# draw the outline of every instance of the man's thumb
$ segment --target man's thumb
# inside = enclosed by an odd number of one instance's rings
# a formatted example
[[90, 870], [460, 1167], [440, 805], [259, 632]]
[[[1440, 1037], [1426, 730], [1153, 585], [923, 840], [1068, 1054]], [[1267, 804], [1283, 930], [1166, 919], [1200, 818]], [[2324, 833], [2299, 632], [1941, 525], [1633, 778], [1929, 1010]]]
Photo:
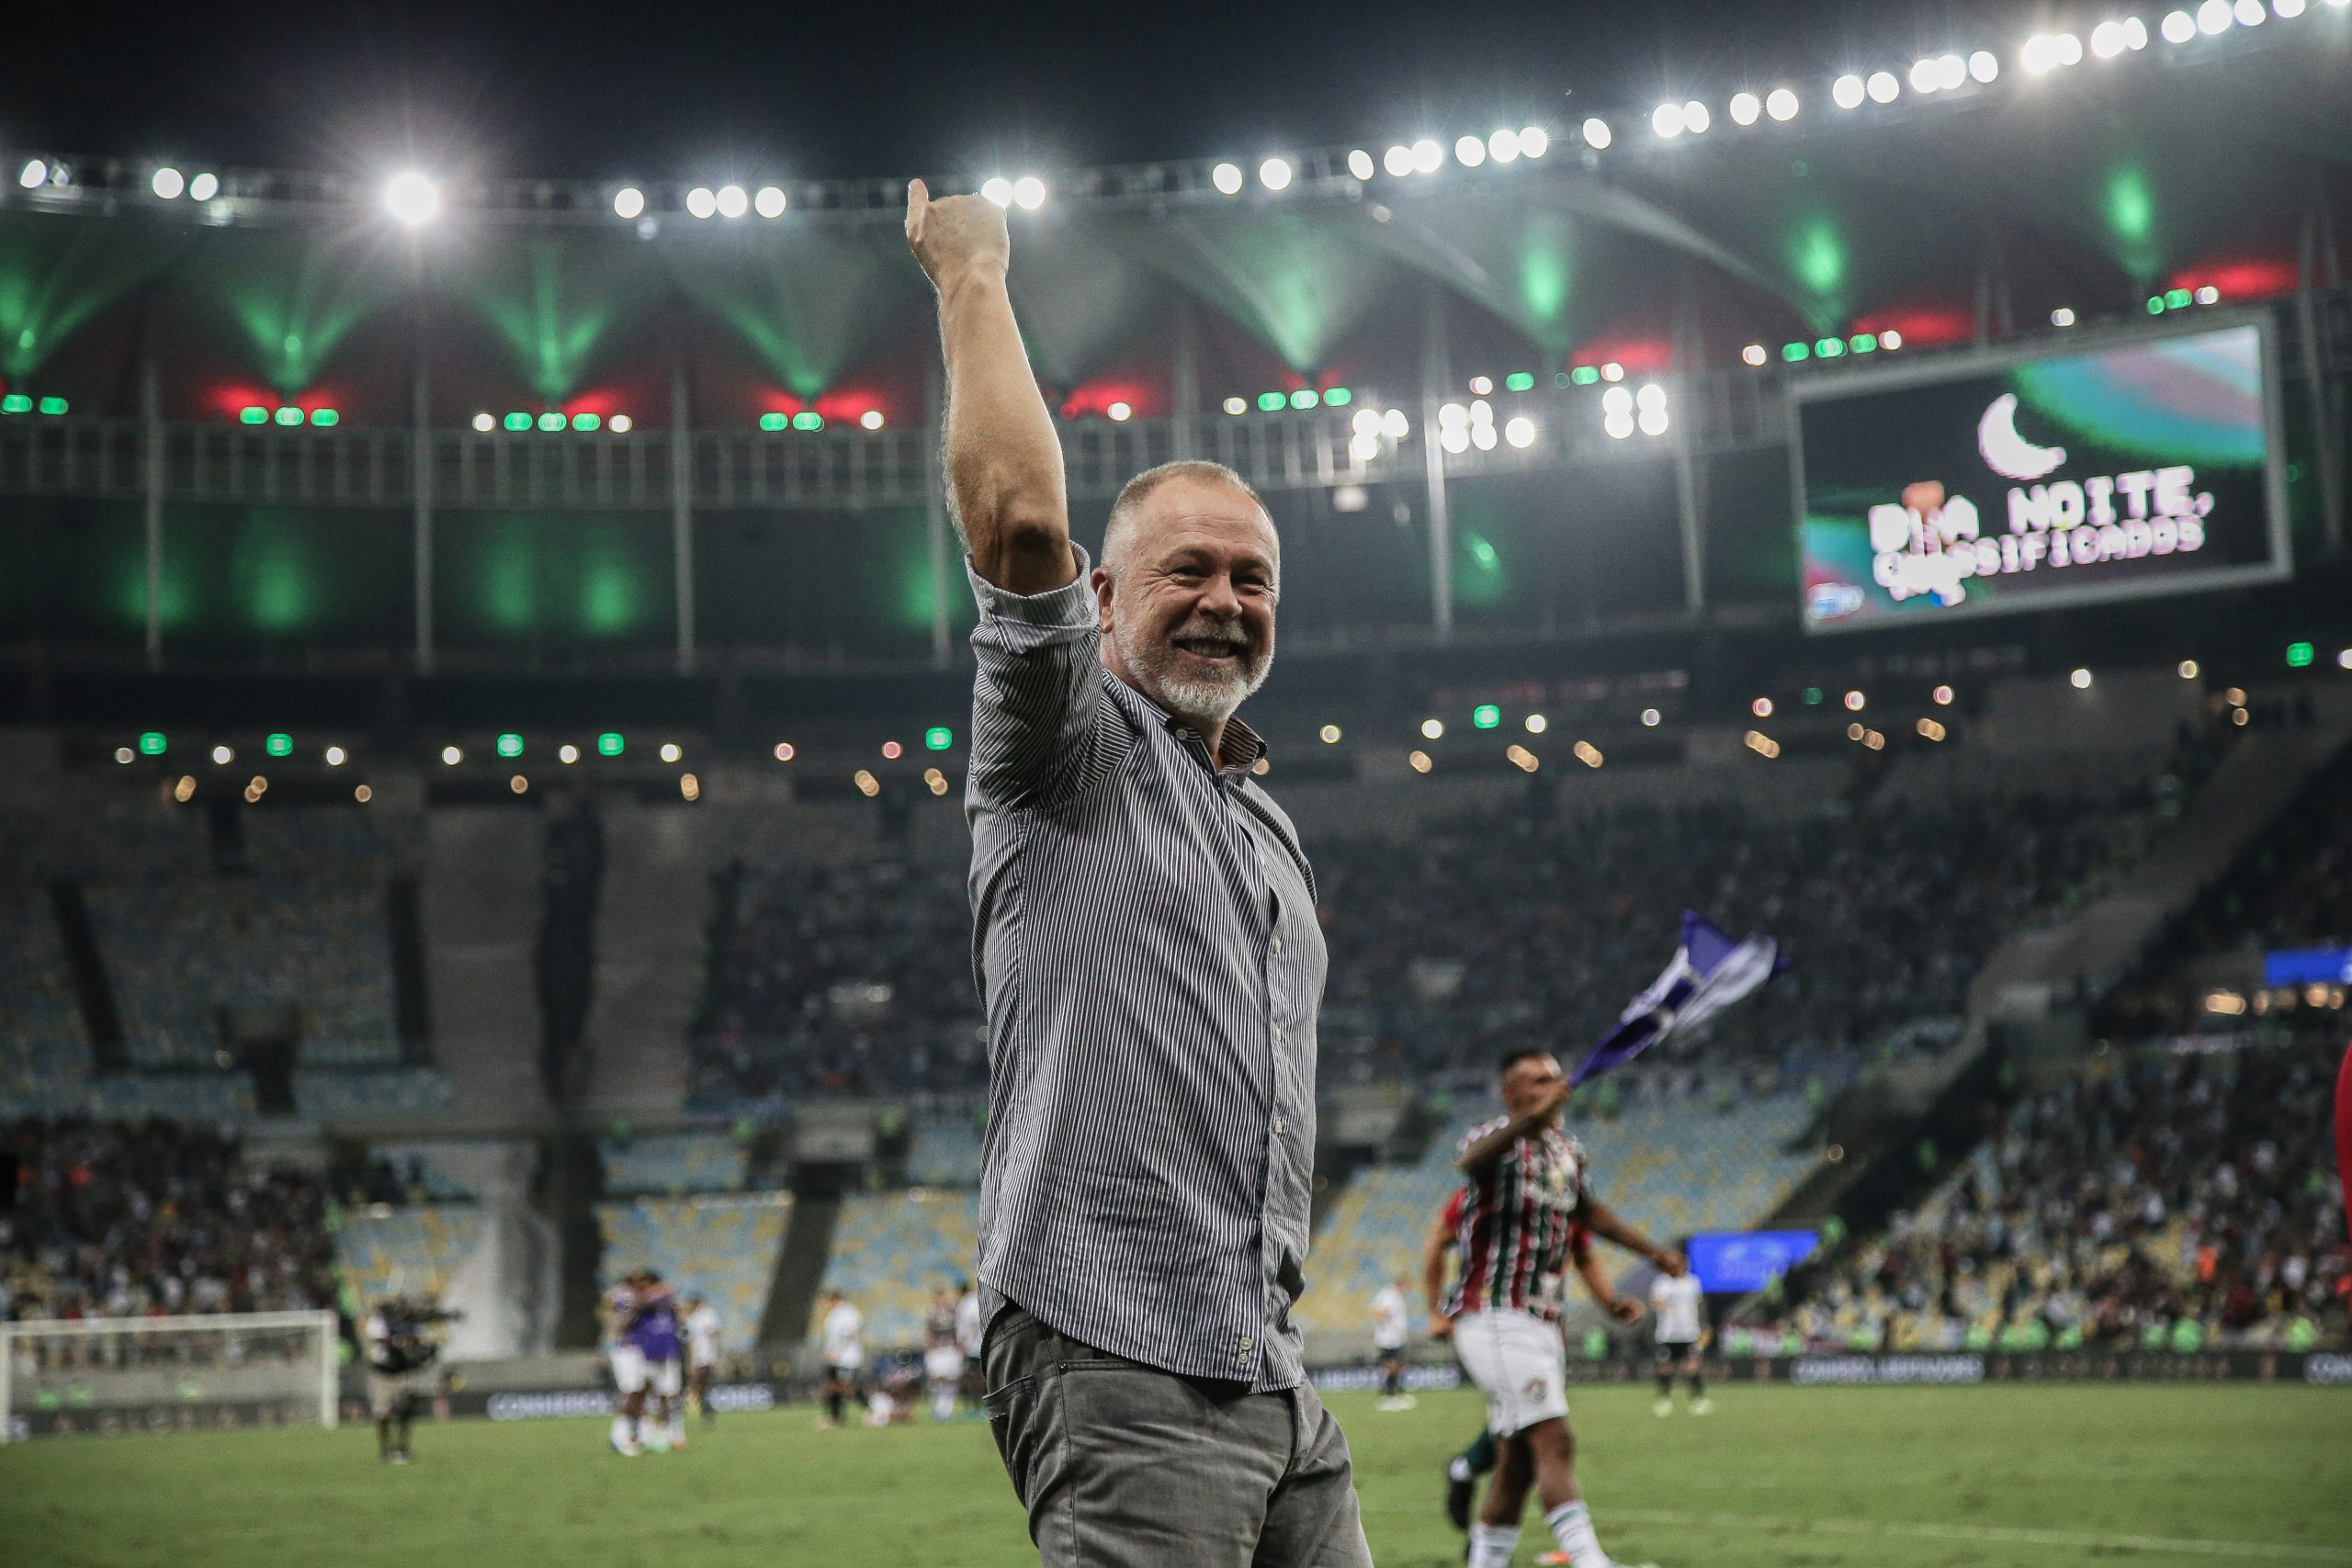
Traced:
[[927, 187], [922, 178], [910, 179], [907, 189], [908, 197], [905, 228], [910, 243], [920, 238], [928, 202]]

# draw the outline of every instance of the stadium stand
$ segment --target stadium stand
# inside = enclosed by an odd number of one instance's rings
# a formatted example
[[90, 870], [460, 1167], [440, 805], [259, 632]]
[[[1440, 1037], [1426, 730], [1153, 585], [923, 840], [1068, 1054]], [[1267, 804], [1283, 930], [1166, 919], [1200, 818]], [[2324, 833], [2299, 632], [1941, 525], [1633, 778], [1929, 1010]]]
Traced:
[[935, 1108], [911, 1121], [905, 1168], [906, 1180], [911, 1186], [941, 1188], [974, 1188], [979, 1184], [985, 1111], [981, 1106]]
[[722, 1134], [688, 1132], [601, 1138], [598, 1145], [604, 1167], [605, 1192], [615, 1194], [679, 1195], [731, 1191], [742, 1188], [749, 1153], [741, 1143]]
[[598, 1205], [597, 1220], [605, 1248], [597, 1275], [600, 1292], [633, 1268], [645, 1267], [660, 1271], [681, 1293], [703, 1292], [721, 1315], [721, 1346], [738, 1351], [752, 1345], [763, 1314], [791, 1209], [791, 1197], [782, 1193], [639, 1200]]
[[0, 886], [0, 1100], [17, 1107], [33, 1106], [54, 1091], [75, 1089], [87, 1082], [92, 1066], [85, 1025], [76, 999], [49, 897], [42, 890]]
[[904, 1349], [922, 1346], [922, 1319], [934, 1293], [969, 1277], [977, 1254], [978, 1193], [912, 1189], [898, 1191], [853, 1195], [843, 1201], [822, 1280], [820, 1303], [808, 1327], [813, 1337], [821, 1315], [821, 1292], [839, 1290], [861, 1309], [868, 1347]]
[[392, 1296], [413, 1299], [440, 1298], [482, 1235], [482, 1211], [470, 1204], [433, 1203], [397, 1208], [370, 1208], [345, 1215], [334, 1239], [347, 1295], [360, 1304]]

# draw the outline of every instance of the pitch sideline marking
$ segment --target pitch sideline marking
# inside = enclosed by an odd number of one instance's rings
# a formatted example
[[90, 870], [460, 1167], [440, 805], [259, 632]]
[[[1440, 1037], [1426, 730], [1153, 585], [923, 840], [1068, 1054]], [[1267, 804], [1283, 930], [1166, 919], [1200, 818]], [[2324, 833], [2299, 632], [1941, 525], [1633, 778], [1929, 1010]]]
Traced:
[[[2165, 1553], [2296, 1562], [2352, 1563], [2352, 1549], [2130, 1535], [2105, 1535], [2012, 1527], [1883, 1522], [1836, 1518], [1804, 1520], [1727, 1514], [1613, 1507], [1604, 1517], [1624, 1522], [1787, 1532], [1917, 1538], [2097, 1550], [2124, 1550]], [[1417, 1511], [1419, 1506], [1394, 1506], [1369, 1511]]]

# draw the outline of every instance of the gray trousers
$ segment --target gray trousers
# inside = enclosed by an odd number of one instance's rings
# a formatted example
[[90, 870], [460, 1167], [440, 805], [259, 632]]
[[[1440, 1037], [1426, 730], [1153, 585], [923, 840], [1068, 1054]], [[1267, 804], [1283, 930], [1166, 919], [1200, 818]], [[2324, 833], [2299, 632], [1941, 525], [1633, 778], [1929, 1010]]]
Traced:
[[1094, 1349], [1057, 1332], [1023, 1309], [1008, 1304], [989, 1326], [983, 1358], [990, 1431], [1023, 1506], [1044, 1568], [1371, 1568], [1344, 1436], [1310, 1385], [1255, 1393], [1242, 1384], [1180, 1376]]

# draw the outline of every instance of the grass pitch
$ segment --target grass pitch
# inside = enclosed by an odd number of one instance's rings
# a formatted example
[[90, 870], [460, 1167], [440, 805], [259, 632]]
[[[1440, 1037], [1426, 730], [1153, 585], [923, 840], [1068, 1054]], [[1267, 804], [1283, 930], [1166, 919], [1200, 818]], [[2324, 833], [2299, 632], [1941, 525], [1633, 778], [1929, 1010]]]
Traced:
[[[817, 1432], [805, 1406], [696, 1427], [688, 1453], [623, 1461], [605, 1451], [602, 1419], [419, 1427], [415, 1466], [380, 1467], [367, 1427], [57, 1439], [0, 1449], [0, 1561], [41, 1568], [778, 1568], [778, 1564], [1007, 1568], [1036, 1561], [983, 1423]], [[1711, 1416], [1655, 1418], [1640, 1385], [1576, 1390], [1581, 1472], [1604, 1543], [1617, 1558], [1678, 1568], [1942, 1568], [1975, 1565], [2352, 1564], [2352, 1391], [2250, 1385], [1979, 1386], [1973, 1389], [1720, 1387]], [[1387, 1568], [1453, 1568], [1462, 1545], [1438, 1512], [1442, 1461], [1476, 1429], [1481, 1410], [1468, 1393], [1426, 1394], [1413, 1413], [1378, 1414], [1366, 1395], [1330, 1401], [1351, 1435], [1374, 1556]], [[1533, 1509], [1519, 1561], [1549, 1546]]]

